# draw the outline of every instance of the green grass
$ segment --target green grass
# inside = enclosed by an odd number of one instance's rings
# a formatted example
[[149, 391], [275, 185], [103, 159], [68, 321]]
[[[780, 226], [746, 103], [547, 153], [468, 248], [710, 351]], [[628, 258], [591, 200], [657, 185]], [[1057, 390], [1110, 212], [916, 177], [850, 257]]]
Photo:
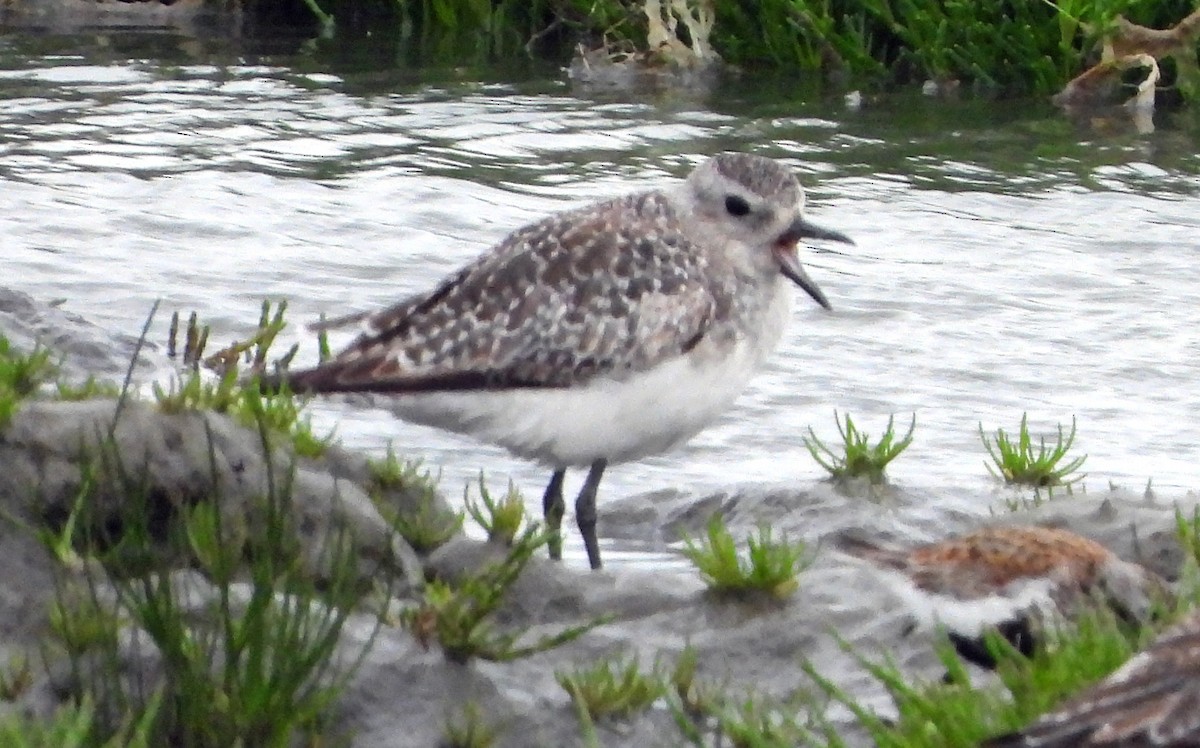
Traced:
[[499, 729], [493, 724], [486, 721], [477, 704], [469, 701], [458, 714], [447, 718], [444, 729], [444, 736], [438, 748], [489, 748], [495, 744], [499, 736]]
[[[55, 562], [55, 599], [48, 612], [48, 626], [56, 644], [45, 649], [47, 658], [64, 658], [78, 702], [46, 725], [13, 719], [0, 722], [0, 744], [19, 746], [208, 746], [322, 744], [344, 737], [327, 735], [329, 708], [358, 664], [352, 652], [333, 656], [343, 626], [371, 589], [390, 592], [391, 574], [382, 559], [376, 573], [361, 574], [353, 538], [337, 528], [301, 547], [291, 506], [290, 471], [267, 459], [266, 489], [259, 499], [232, 511], [219, 494], [168, 498], [155, 492], [136, 465], [127, 464], [111, 439], [106, 440], [82, 467], [80, 489], [66, 517], [51, 527], [26, 527], [46, 546]], [[232, 364], [211, 384], [198, 378], [207, 333], [192, 321], [186, 358], [193, 372], [158, 397], [165, 410], [222, 409], [257, 431], [265, 456], [282, 434], [295, 443], [299, 422], [297, 403], [285, 393], [267, 396], [238, 380]], [[2, 342], [0, 353], [0, 409], [32, 394], [54, 373], [45, 350], [21, 357]], [[156, 656], [147, 674], [162, 668], [162, 681], [142, 682], [140, 669], [126, 669], [128, 635], [136, 630]], [[127, 374], [125, 387], [118, 390], [90, 379], [81, 386], [59, 384], [60, 396], [69, 399], [116, 395], [119, 404], [132, 397]], [[0, 677], [0, 696], [18, 696], [29, 678], [15, 661]], [[254, 368], [264, 364], [272, 335], [260, 335], [236, 354]], [[196, 591], [184, 569], [198, 571], [212, 588], [204, 610], [193, 608]], [[116, 515], [98, 516], [96, 495], [121, 495]], [[264, 322], [276, 331], [282, 326], [281, 309], [269, 320], [264, 306]], [[215, 475], [217, 457], [209, 434], [209, 461]], [[152, 313], [139, 340], [139, 351], [153, 317]]]
[[574, 670], [556, 672], [555, 678], [576, 704], [577, 709], [584, 709], [593, 720], [626, 717], [648, 709], [652, 703], [666, 694], [668, 686], [657, 666], [646, 672], [640, 668], [638, 658], [634, 656], [627, 658], [608, 658]]
[[0, 672], [0, 700], [7, 702], [15, 701], [28, 691], [29, 687], [33, 684], [33, 672], [29, 658], [23, 655], [17, 654]]
[[979, 435], [993, 463], [984, 463], [991, 474], [1009, 484], [1045, 488], [1071, 485], [1084, 478], [1085, 474], [1075, 474], [1086, 460], [1086, 455], [1067, 458], [1076, 436], [1076, 423], [1073, 417], [1069, 434], [1064, 435], [1062, 424], [1057, 426], [1058, 438], [1052, 445], [1048, 445], [1044, 437], [1040, 438], [1036, 447], [1028, 427], [1027, 414], [1023, 414], [1016, 439], [1011, 438], [1003, 429], [998, 429], [991, 441], [979, 423]]
[[[421, 460], [400, 460], [389, 443], [385, 458], [380, 460], [368, 459], [368, 468], [371, 478], [370, 495], [376, 508], [388, 523], [419, 553], [428, 553], [447, 542], [461, 531], [465, 516], [463, 512], [450, 510], [441, 500], [437, 488], [441, 478], [423, 467]], [[394, 500], [393, 492], [404, 493], [403, 503]]]
[[96, 709], [89, 699], [63, 705], [49, 721], [44, 722], [19, 714], [10, 715], [0, 720], [0, 744], [8, 748], [156, 748], [151, 736], [151, 730], [160, 706], [160, 696], [154, 696], [136, 719], [128, 719], [108, 738], [98, 735]]
[[697, 677], [699, 655], [696, 649], [689, 644], [679, 655], [674, 666], [666, 679], [668, 688], [669, 704], [684, 735], [690, 735], [695, 729], [697, 721], [701, 721], [714, 711], [722, 696], [720, 688], [710, 683], [703, 683]]
[[57, 366], [52, 362], [50, 350], [37, 345], [30, 353], [22, 354], [12, 348], [7, 338], [0, 337], [0, 387], [20, 397], [26, 397], [33, 394], [44, 383], [51, 380], [57, 372]]
[[401, 460], [395, 451], [393, 444], [389, 441], [384, 459], [368, 458], [367, 464], [371, 482], [380, 490], [403, 490], [412, 489], [436, 491], [437, 484], [440, 480], [440, 476], [433, 476], [429, 470], [423, 469], [421, 460]]
[[[805, 78], [858, 87], [918, 84], [929, 79], [958, 82], [981, 92], [1004, 95], [1051, 94], [1093, 62], [1103, 37], [1120, 13], [1136, 23], [1154, 28], [1169, 28], [1193, 10], [1191, 0], [1000, 0], [996, 2], [947, 2], [935, 0], [715, 0], [715, 25], [708, 41], [724, 60], [751, 72], [765, 68], [805, 73]], [[408, 56], [417, 48], [426, 58], [458, 64], [471, 61], [482, 67], [503, 58], [516, 59], [532, 55], [555, 60], [567, 58], [578, 42], [591, 49], [605, 43], [611, 49], [648, 51], [648, 22], [643, 3], [626, 0], [404, 0], [394, 6], [393, 26], [397, 32], [396, 47]], [[321, 0], [313, 17], [353, 15], [349, 0]]]
[[14, 349], [6, 337], [0, 334], [0, 429], [9, 424], [21, 401], [34, 395], [43, 383], [50, 381], [56, 374], [57, 368], [51, 361], [51, 355], [48, 349], [36, 347], [30, 353], [20, 353]]
[[505, 496], [498, 500], [492, 498], [487, 488], [482, 471], [478, 483], [480, 495], [480, 502], [472, 501], [464, 488], [464, 502], [469, 514], [487, 533], [489, 541], [496, 542], [511, 546], [527, 518], [525, 503], [521, 494], [510, 479]]
[[683, 553], [697, 568], [712, 593], [736, 597], [765, 596], [776, 599], [786, 598], [798, 588], [798, 575], [811, 561], [803, 543], [773, 538], [771, 529], [765, 526], [758, 527], [757, 535], [747, 537], [747, 550], [744, 554], [740, 552], [734, 539], [721, 518], [715, 514], [708, 524], [705, 538], [698, 541], [686, 536]]
[[[1018, 729], [1078, 691], [1110, 674], [1153, 636], [1149, 629], [1132, 630], [1107, 608], [1097, 607], [1079, 616], [1072, 624], [1046, 630], [1047, 641], [1028, 659], [998, 637], [989, 637], [989, 647], [998, 660], [999, 686], [972, 687], [967, 668], [948, 641], [938, 643], [938, 654], [947, 671], [945, 680], [916, 683], [891, 660], [874, 661], [859, 654], [844, 640], [840, 643], [891, 695], [899, 716], [885, 720], [867, 708], [805, 661], [801, 666], [825, 696], [849, 709], [879, 748], [931, 748], [978, 745], [983, 739]], [[826, 717], [810, 745], [837, 748], [847, 745]]]
[[[153, 393], [159, 408], [168, 414], [204, 410], [227, 414], [245, 426], [254, 427], [261, 422], [273, 431], [287, 436], [295, 454], [311, 458], [321, 457], [333, 440], [335, 434], [317, 435], [313, 430], [310, 418], [302, 413], [308, 400], [294, 396], [284, 387], [276, 391], [263, 392], [254, 375], [264, 372], [269, 367], [283, 368], [293, 359], [298, 348], [294, 346], [272, 362], [270, 349], [285, 325], [286, 302], [279, 303], [273, 310], [270, 301], [264, 300], [257, 329], [246, 341], [236, 341], [220, 351], [205, 356], [210, 329], [200, 324], [194, 312], [189, 317], [182, 354], [183, 372], [164, 387], [157, 383], [153, 383]], [[172, 318], [167, 347], [168, 357], [178, 356], [179, 314], [175, 313]], [[215, 372], [215, 377], [201, 372], [201, 367]]]
[[[182, 364], [196, 369], [202, 365], [222, 375], [232, 370], [239, 370], [243, 363], [250, 372], [262, 373], [270, 366], [277, 368], [286, 368], [297, 352], [298, 346], [294, 345], [283, 355], [272, 361], [270, 357], [274, 342], [287, 324], [284, 318], [287, 308], [287, 301], [280, 301], [273, 309], [270, 300], [263, 300], [261, 307], [260, 316], [254, 333], [244, 341], [235, 341], [224, 348], [210, 355], [205, 355], [211, 327], [199, 324], [197, 312], [190, 313], [185, 333], [185, 344], [182, 353]], [[176, 357], [179, 322], [179, 314], [174, 312], [168, 334], [167, 353], [170, 358]]]
[[[163, 526], [163, 508], [140, 476], [108, 444], [97, 458], [104, 464], [96, 474], [108, 477], [124, 497], [117, 522], [90, 516], [91, 501], [82, 501], [74, 529], [59, 538], [74, 536], [77, 554], [94, 560], [79, 571], [64, 570], [50, 624], [67, 651], [74, 680], [82, 685], [82, 695], [110, 707], [101, 713], [148, 714], [148, 685], [116, 676], [122, 667], [121, 632], [132, 627], [144, 633], [161, 657], [166, 686], [161, 707], [148, 721], [151, 744], [199, 748], [238, 745], [253, 735], [253, 745], [274, 746], [323, 739], [328, 711], [358, 663], [333, 657], [342, 628], [365, 594], [351, 537], [336, 529], [317, 541], [324, 564], [320, 580], [301, 562], [300, 543], [292, 525], [290, 474], [276, 474], [268, 460], [267, 488], [258, 505], [246, 509], [256, 524], [253, 532], [224, 516], [220, 496], [208, 496], [175, 511]], [[162, 565], [167, 558], [200, 571], [215, 590], [207, 614], [199, 615], [188, 601], [194, 593], [185, 579]], [[122, 726], [101, 721], [96, 734], [116, 734]], [[265, 454], [270, 448], [270, 431], [260, 422], [259, 433]], [[372, 578], [388, 579], [383, 567]], [[116, 601], [102, 590], [111, 584]]]
[[695, 679], [696, 652], [688, 646], [681, 654], [668, 678], [670, 686], [667, 696], [667, 702], [683, 741], [699, 748], [710, 746], [752, 746], [756, 748], [788, 748], [808, 744], [811, 735], [809, 711], [803, 700], [808, 694], [798, 694], [787, 703], [751, 692], [734, 695], [728, 689], [717, 684], [702, 684]]
[[64, 381], [56, 381], [57, 398], [66, 401], [79, 401], [93, 399], [114, 399], [120, 395], [121, 389], [117, 384], [102, 380], [98, 380], [93, 376], [89, 376], [84, 382], [76, 384]]
[[1177, 506], [1175, 511], [1176, 523], [1176, 534], [1181, 545], [1187, 554], [1186, 560], [1196, 568], [1200, 568], [1200, 505], [1193, 508], [1192, 514], [1188, 516]]
[[809, 734], [796, 707], [775, 703], [767, 699], [749, 695], [738, 701], [726, 704], [715, 711], [716, 727], [715, 732], [726, 740], [730, 745], [749, 748], [787, 748], [803, 745]]
[[526, 633], [522, 630], [501, 630], [492, 619], [507, 593], [537, 550], [548, 542], [549, 535], [537, 523], [529, 525], [514, 542], [503, 559], [452, 585], [438, 579], [426, 585], [421, 605], [404, 611], [401, 621], [425, 647], [439, 644], [448, 660], [463, 664], [474, 658], [503, 662], [526, 657], [570, 642], [609, 619], [599, 618], [585, 624], [566, 628], [555, 634], [540, 637], [531, 643], [520, 643]]
[[276, 392], [262, 393], [255, 381], [243, 381], [237, 368], [229, 368], [214, 382], [197, 370], [175, 379], [165, 388], [156, 382], [152, 385], [154, 396], [160, 410], [165, 413], [179, 413], [193, 411], [210, 411], [229, 415], [243, 425], [251, 427], [258, 418], [273, 431], [288, 436], [295, 454], [312, 458], [321, 456], [333, 441], [334, 433], [319, 436], [313, 431], [310, 418], [302, 414], [305, 402], [284, 389]]
[[869, 435], [857, 428], [848, 413], [843, 422], [835, 411], [835, 419], [842, 441], [841, 452], [836, 452], [819, 439], [810, 427], [808, 437], [804, 437], [804, 442], [811, 455], [830, 475], [833, 480], [843, 482], [864, 478], [872, 485], [881, 485], [887, 482], [885, 471], [888, 464], [901, 454], [912, 442], [916, 419], [914, 414], [907, 433], [898, 440], [894, 427], [894, 417], [889, 417], [886, 429], [877, 443], [872, 444]]

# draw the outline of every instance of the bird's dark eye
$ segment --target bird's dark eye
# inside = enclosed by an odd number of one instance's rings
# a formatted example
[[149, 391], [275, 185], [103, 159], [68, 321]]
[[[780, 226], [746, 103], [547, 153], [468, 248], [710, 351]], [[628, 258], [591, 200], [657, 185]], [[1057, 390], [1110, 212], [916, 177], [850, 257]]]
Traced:
[[750, 204], [743, 198], [736, 195], [728, 195], [725, 199], [725, 206], [728, 213], [733, 216], [738, 217], [747, 215], [750, 211]]

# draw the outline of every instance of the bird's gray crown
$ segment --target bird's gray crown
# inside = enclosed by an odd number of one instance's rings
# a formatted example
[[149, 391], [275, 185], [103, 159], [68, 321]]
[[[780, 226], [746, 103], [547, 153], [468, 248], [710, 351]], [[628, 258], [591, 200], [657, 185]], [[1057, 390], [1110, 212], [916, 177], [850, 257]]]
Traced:
[[773, 202], [789, 205], [796, 205], [802, 198], [802, 189], [792, 170], [780, 162], [756, 155], [740, 153], [722, 153], [711, 158], [708, 164], [716, 174], [752, 194]]

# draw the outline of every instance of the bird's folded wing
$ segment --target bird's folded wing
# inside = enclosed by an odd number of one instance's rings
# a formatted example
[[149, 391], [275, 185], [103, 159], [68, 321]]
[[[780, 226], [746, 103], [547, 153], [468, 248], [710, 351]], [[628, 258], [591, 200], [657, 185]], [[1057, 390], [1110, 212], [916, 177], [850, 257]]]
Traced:
[[[416, 296], [364, 319], [367, 332], [329, 363], [287, 377], [296, 390], [402, 392], [569, 386], [599, 376], [622, 377], [686, 353], [703, 337], [724, 295], [703, 282], [704, 256], [689, 245], [648, 194], [616, 200], [578, 212], [550, 218], [511, 234], [502, 244], [425, 295]], [[639, 218], [644, 212], [653, 214], [654, 220]]]

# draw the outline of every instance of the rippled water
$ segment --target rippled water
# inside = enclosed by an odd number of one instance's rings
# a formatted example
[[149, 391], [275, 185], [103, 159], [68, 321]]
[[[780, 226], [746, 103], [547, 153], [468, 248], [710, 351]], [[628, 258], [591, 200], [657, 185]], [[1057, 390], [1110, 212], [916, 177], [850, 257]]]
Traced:
[[[837, 310], [829, 315], [801, 298], [782, 349], [726, 418], [677, 453], [611, 469], [602, 490], [611, 496], [673, 486], [697, 489], [743, 481], [810, 482], [822, 475], [800, 442], [807, 426], [831, 438], [835, 407], [877, 434], [890, 413], [917, 416], [916, 442], [890, 471], [896, 482], [929, 491], [929, 511], [964, 507], [958, 487], [988, 485], [977, 426], [1015, 428], [1024, 410], [1040, 433], [1076, 417], [1090, 485], [1125, 484], [1178, 490], [1196, 486], [1200, 421], [1197, 231], [1200, 221], [1200, 166], [1191, 122], [1160, 122], [1158, 132], [1137, 136], [1116, 117], [1074, 124], [1040, 102], [947, 102], [915, 97], [872, 99], [860, 110], [792, 88], [787, 81], [733, 85], [708, 97], [586, 95], [548, 74], [507, 84], [450, 79], [423, 85], [420, 70], [344, 71], [317, 58], [154, 55], [128, 57], [112, 50], [40, 53], [18, 36], [0, 37], [0, 237], [7, 284], [117, 331], [135, 332], [158, 297], [169, 310], [199, 310], [220, 342], [246, 334], [264, 296], [289, 299], [292, 321], [373, 308], [428, 286], [513, 228], [555, 209], [680, 178], [703, 155], [727, 149], [750, 150], [790, 161], [804, 177], [814, 220], [854, 236], [856, 248], [812, 248], [805, 260]], [[388, 439], [444, 468], [450, 494], [482, 466], [497, 483], [510, 476], [537, 497], [547, 475], [490, 447], [396, 421], [379, 411], [323, 403], [315, 412], [348, 443], [381, 453]], [[157, 339], [165, 338], [166, 315], [154, 326]]]

